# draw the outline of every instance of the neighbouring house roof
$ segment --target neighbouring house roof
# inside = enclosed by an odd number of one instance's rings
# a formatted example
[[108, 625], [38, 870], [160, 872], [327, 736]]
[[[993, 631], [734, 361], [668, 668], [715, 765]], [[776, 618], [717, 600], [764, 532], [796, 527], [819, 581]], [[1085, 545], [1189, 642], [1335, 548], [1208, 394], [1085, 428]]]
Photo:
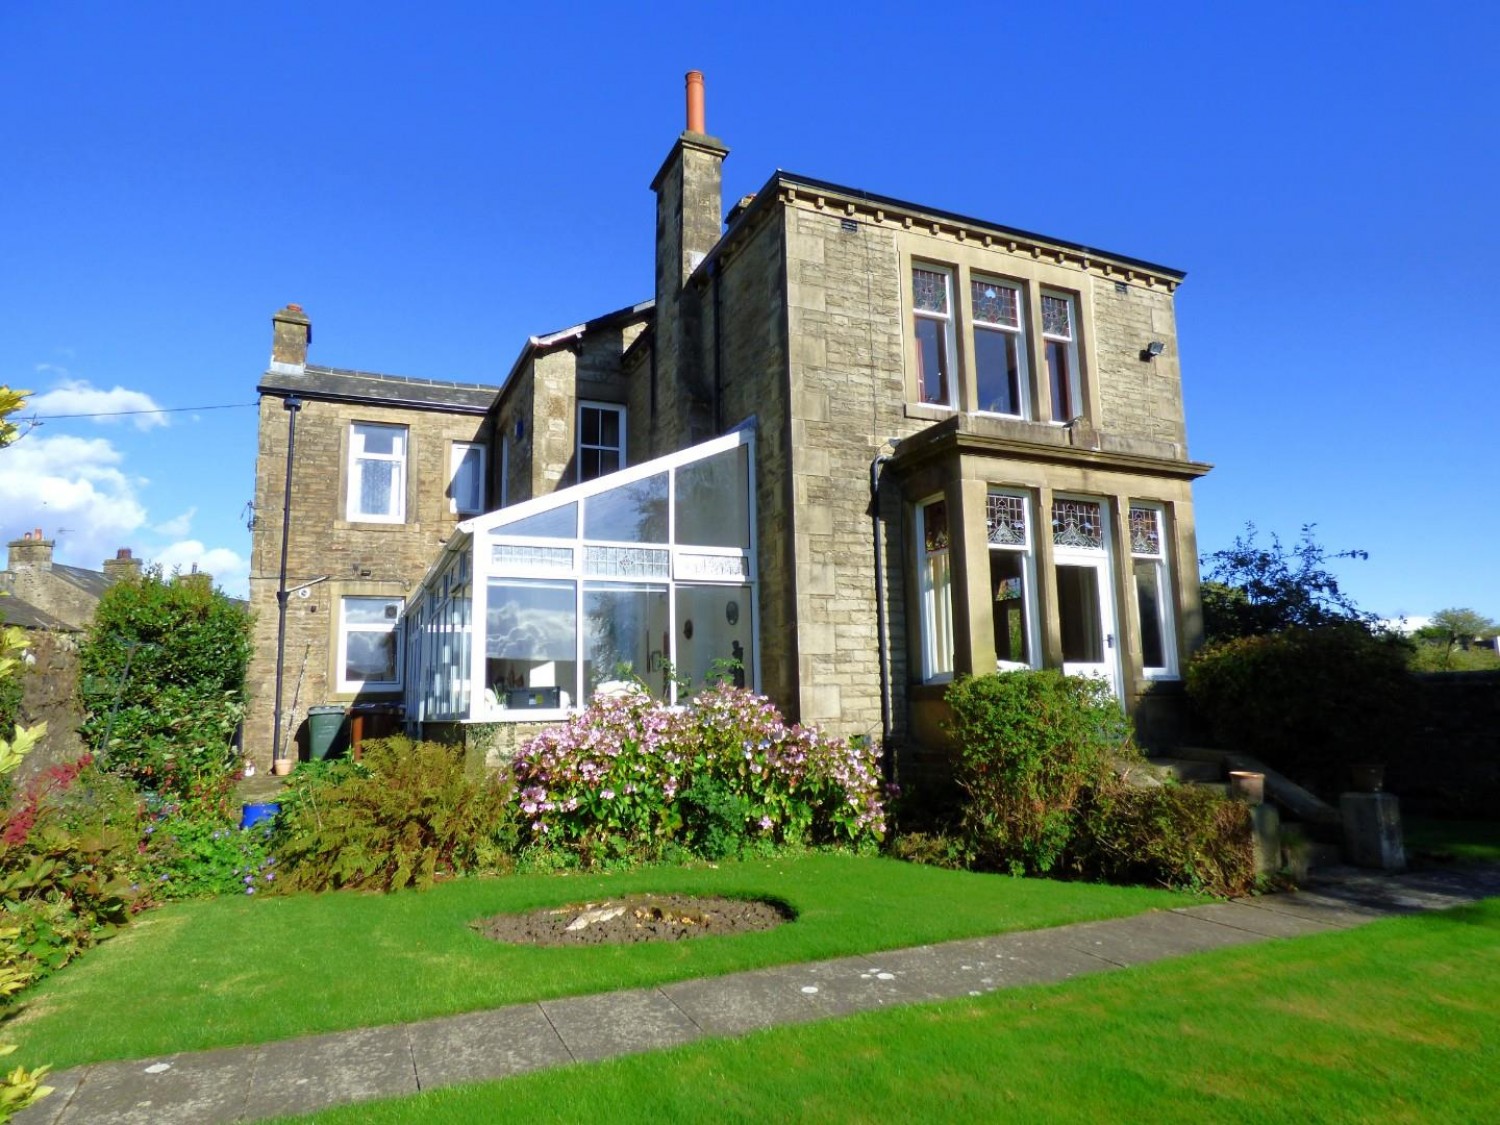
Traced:
[[504, 388], [532, 356], [581, 338], [591, 332], [652, 317], [654, 313], [655, 299], [649, 299], [553, 332], [529, 337], [500, 386]]
[[83, 590], [96, 599], [102, 596], [110, 584], [108, 578], [102, 572], [74, 566], [54, 563], [51, 568], [52, 574]]
[[0, 598], [0, 623], [16, 626], [24, 629], [43, 630], [62, 632], [79, 632], [80, 630], [13, 595]]
[[321, 400], [343, 402], [377, 402], [392, 406], [420, 409], [438, 409], [448, 412], [484, 414], [494, 399], [499, 387], [491, 385], [455, 382], [340, 369], [309, 364], [299, 371], [274, 370], [264, 373], [257, 388], [259, 393], [281, 396], [293, 394]]

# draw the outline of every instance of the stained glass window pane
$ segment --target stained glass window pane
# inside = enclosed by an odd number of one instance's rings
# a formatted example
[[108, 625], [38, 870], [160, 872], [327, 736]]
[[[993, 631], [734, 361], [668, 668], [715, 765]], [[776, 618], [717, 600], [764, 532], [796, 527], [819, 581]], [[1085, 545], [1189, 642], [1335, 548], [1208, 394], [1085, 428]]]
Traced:
[[663, 549], [598, 546], [585, 546], [585, 570], [588, 574], [606, 577], [624, 577], [637, 578], [652, 577], [667, 578], [670, 574], [670, 551]]
[[1019, 328], [1019, 307], [1017, 291], [1011, 287], [983, 281], [972, 281], [973, 316], [976, 322], [984, 322], [1014, 328]]
[[1055, 499], [1052, 506], [1053, 543], [1059, 546], [1103, 549], [1103, 525], [1100, 503], [1080, 500]]
[[1042, 309], [1043, 331], [1045, 335], [1070, 340], [1072, 336], [1070, 302], [1066, 298], [1042, 295]]
[[948, 525], [945, 501], [940, 500], [926, 505], [923, 509], [923, 528], [925, 549], [929, 553], [947, 550], [949, 543]]
[[1155, 509], [1132, 506], [1129, 513], [1132, 552], [1137, 555], [1161, 556], [1161, 542], [1159, 512]]
[[585, 499], [584, 534], [585, 539], [625, 542], [668, 543], [668, 475], [664, 472], [644, 479], [619, 486]]
[[948, 310], [947, 275], [942, 272], [913, 268], [914, 307], [918, 310], [947, 316]]
[[1003, 494], [990, 494], [987, 498], [987, 530], [988, 542], [993, 545], [1023, 547], [1027, 545], [1026, 503], [1022, 497]]

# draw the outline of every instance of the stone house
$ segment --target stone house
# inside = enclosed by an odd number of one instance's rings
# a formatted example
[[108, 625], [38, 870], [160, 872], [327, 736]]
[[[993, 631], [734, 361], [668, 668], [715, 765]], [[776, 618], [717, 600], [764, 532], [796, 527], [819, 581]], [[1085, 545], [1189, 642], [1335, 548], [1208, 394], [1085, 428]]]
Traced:
[[46, 735], [21, 766], [23, 776], [77, 757], [85, 749], [76, 732], [83, 718], [78, 701], [77, 648], [103, 594], [116, 580], [141, 573], [141, 561], [124, 547], [98, 571], [54, 562], [55, 540], [45, 538], [40, 528], [9, 542], [5, 569], [0, 572], [0, 622], [25, 629], [28, 635], [27, 674], [22, 678], [21, 725], [48, 724]]
[[[301, 395], [289, 584], [322, 583], [289, 611], [287, 664], [307, 663], [298, 705], [386, 692], [412, 723], [481, 721], [518, 734], [581, 703], [607, 677], [595, 641], [628, 620], [635, 641], [600, 648], [655, 685], [656, 666], [712, 642], [792, 718], [909, 749], [940, 745], [943, 686], [956, 675], [1019, 667], [1054, 667], [1107, 680], [1148, 741], [1169, 739], [1180, 704], [1180, 669], [1201, 636], [1191, 483], [1209, 469], [1187, 455], [1172, 297], [1184, 274], [1146, 261], [781, 171], [723, 215], [720, 170], [729, 150], [705, 131], [701, 76], [689, 75], [687, 125], [656, 174], [656, 262], [654, 298], [528, 341], [498, 389], [391, 379], [306, 366], [307, 320], [294, 310], [278, 313], [272, 371], [264, 378], [253, 593], [263, 604], [276, 569], [287, 395]], [[709, 478], [708, 457], [728, 493], [703, 493], [703, 505], [750, 513], [740, 538], [684, 506], [685, 487]], [[397, 467], [370, 477], [361, 466], [361, 426], [383, 426], [395, 455]], [[405, 509], [381, 495], [378, 518], [355, 512], [356, 480], [406, 490]], [[380, 681], [360, 683], [346, 654], [379, 648]], [[559, 632], [529, 655], [516, 649], [518, 621]], [[638, 506], [630, 526], [603, 518], [590, 533], [589, 512]], [[258, 685], [269, 666], [261, 636]], [[378, 597], [379, 623], [361, 622]]]

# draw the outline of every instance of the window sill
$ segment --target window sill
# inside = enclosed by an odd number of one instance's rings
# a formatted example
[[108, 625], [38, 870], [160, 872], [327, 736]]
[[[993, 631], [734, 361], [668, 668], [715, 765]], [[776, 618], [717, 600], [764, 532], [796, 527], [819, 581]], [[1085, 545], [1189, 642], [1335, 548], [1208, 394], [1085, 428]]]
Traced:
[[355, 530], [367, 532], [399, 532], [407, 530], [420, 530], [421, 523], [363, 520], [335, 520], [334, 524], [335, 530]]
[[909, 403], [905, 403], [905, 417], [929, 421], [938, 421], [943, 420], [957, 413], [956, 408], [927, 403]]

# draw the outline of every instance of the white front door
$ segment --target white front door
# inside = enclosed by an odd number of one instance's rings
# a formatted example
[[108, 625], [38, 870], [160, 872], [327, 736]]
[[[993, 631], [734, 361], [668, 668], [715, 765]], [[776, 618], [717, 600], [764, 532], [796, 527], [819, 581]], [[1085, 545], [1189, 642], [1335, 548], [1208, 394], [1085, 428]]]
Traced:
[[1106, 682], [1112, 694], [1118, 695], [1118, 633], [1109, 567], [1110, 538], [1102, 507], [1097, 501], [1059, 499], [1054, 503], [1053, 520], [1057, 608], [1064, 674], [1089, 676]]

